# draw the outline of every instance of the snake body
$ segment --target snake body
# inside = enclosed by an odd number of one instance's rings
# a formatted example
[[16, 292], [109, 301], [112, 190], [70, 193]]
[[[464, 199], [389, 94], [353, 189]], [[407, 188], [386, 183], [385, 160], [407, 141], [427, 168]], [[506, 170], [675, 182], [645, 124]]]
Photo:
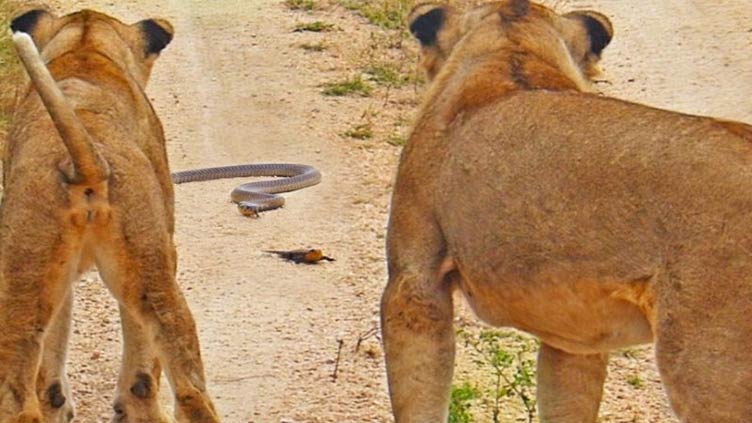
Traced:
[[275, 209], [284, 205], [285, 199], [276, 193], [287, 192], [297, 190], [318, 184], [321, 180], [321, 173], [313, 167], [308, 165], [283, 163], [264, 163], [260, 164], [247, 164], [197, 169], [172, 173], [173, 183], [178, 184], [192, 182], [241, 177], [285, 177], [281, 179], [276, 179], [245, 183], [238, 186], [231, 192], [231, 200], [237, 204], [240, 212], [247, 216], [256, 216], [260, 212]]

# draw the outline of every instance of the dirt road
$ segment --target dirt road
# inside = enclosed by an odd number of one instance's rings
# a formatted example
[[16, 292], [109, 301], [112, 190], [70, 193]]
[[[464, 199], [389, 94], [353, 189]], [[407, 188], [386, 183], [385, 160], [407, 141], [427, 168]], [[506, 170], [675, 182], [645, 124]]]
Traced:
[[[221, 181], [183, 185], [176, 187], [179, 279], [198, 323], [210, 388], [225, 422], [357, 422], [390, 421], [380, 345], [372, 331], [377, 325], [378, 299], [385, 280], [383, 240], [390, 186], [399, 150], [382, 142], [358, 142], [339, 136], [370, 107], [409, 112], [413, 107], [379, 97], [334, 99], [321, 97], [319, 84], [342, 75], [348, 65], [334, 53], [312, 55], [297, 47], [300, 42], [322, 36], [292, 33], [295, 23], [309, 18], [272, 0], [234, 1], [173, 0], [158, 2], [142, 0], [77, 0], [56, 2], [60, 13], [90, 6], [130, 21], [158, 15], [170, 19], [177, 29], [175, 40], [158, 61], [148, 90], [166, 128], [172, 170], [247, 162], [299, 162], [317, 166], [325, 176], [321, 185], [288, 195], [288, 206], [255, 220], [243, 218], [228, 201], [228, 193], [239, 181]], [[580, 7], [598, 9], [612, 17], [618, 34], [606, 53], [601, 90], [620, 97], [682, 111], [752, 121], [752, 4], [746, 0], [729, 0], [720, 8], [715, 2], [694, 0], [652, 2], [574, 0], [559, 2], [564, 10]], [[70, 368], [80, 422], [107, 421], [119, 363], [119, 324], [114, 303], [94, 273], [79, 284]], [[613, 361], [602, 415], [605, 422], [646, 422], [671, 421], [648, 350], [642, 349], [627, 357], [620, 355]], [[315, 12], [338, 25], [341, 31], [328, 37], [342, 49], [366, 43], [372, 29], [341, 9]], [[307, 246], [321, 247], [338, 261], [317, 266], [292, 265], [261, 252], [265, 249], [283, 249]], [[638, 389], [625, 381], [632, 374], [640, 376], [645, 385]]]

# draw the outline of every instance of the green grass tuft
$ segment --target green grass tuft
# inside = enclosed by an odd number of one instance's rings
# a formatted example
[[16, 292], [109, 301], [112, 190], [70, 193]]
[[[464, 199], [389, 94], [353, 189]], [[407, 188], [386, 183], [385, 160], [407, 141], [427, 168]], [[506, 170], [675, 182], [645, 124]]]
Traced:
[[390, 63], [377, 63], [366, 68], [365, 73], [369, 75], [372, 81], [379, 85], [395, 87], [400, 87], [405, 85], [410, 82], [410, 77], [401, 73], [397, 65]]
[[285, 4], [286, 4], [289, 9], [296, 10], [301, 10], [310, 11], [316, 9], [318, 6], [316, 0], [286, 0]]
[[632, 375], [626, 378], [626, 380], [629, 385], [636, 389], [640, 389], [644, 386], [644, 382], [640, 376], [638, 375]]
[[359, 76], [358, 76], [341, 81], [324, 84], [324, 88], [322, 94], [326, 96], [339, 96], [358, 95], [364, 97], [370, 97], [374, 88]]
[[315, 52], [321, 52], [327, 49], [329, 47], [323, 42], [320, 42], [316, 43], [304, 43], [300, 45], [300, 48], [306, 51]]
[[369, 121], [365, 123], [359, 124], [345, 131], [343, 135], [351, 138], [363, 140], [370, 139], [373, 137], [373, 130], [372, 125]]
[[480, 397], [479, 391], [467, 382], [460, 386], [453, 386], [451, 392], [451, 398], [449, 408], [449, 423], [469, 423], [473, 422], [473, 418], [470, 409], [472, 402]]
[[320, 21], [316, 21], [308, 23], [302, 23], [295, 26], [294, 32], [329, 32], [335, 30], [335, 25], [331, 23], [328, 23]]
[[407, 138], [404, 136], [400, 134], [394, 134], [389, 137], [385, 140], [388, 144], [396, 147], [400, 147], [404, 146], [407, 142]]

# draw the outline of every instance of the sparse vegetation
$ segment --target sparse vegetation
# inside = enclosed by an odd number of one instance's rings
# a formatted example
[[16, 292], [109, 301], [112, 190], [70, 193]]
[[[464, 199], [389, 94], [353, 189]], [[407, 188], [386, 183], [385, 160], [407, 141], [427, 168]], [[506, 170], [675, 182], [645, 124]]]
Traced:
[[308, 11], [316, 9], [318, 6], [316, 0], [286, 0], [285, 4], [292, 10], [303, 10]]
[[366, 122], [357, 125], [352, 128], [348, 129], [343, 135], [351, 138], [363, 140], [367, 139], [371, 139], [373, 136], [373, 126], [371, 122]]
[[[358, 15], [365, 18], [373, 25], [367, 31], [369, 42], [354, 54], [350, 48], [347, 55], [352, 70], [359, 73], [359, 77], [343, 82], [327, 84], [324, 89], [324, 94], [334, 96], [348, 95], [377, 96], [380, 103], [369, 102], [368, 107], [381, 107], [384, 114], [378, 119], [371, 119], [374, 138], [393, 146], [403, 146], [406, 142], [405, 130], [391, 119], [401, 119], [393, 113], [405, 105], [414, 105], [417, 97], [417, 84], [421, 79], [415, 69], [417, 61], [417, 43], [405, 42], [408, 35], [406, 24], [407, 16], [417, 0], [335, 0], [338, 4]], [[403, 89], [411, 84], [416, 84], [412, 93]], [[341, 53], [335, 44], [332, 50], [335, 55]], [[389, 128], [393, 123], [396, 128]]]
[[406, 137], [398, 133], [394, 134], [393, 134], [387, 138], [386, 142], [391, 145], [396, 147], [400, 147], [405, 145], [407, 141]]
[[415, 4], [415, 0], [342, 0], [343, 6], [350, 10], [356, 11], [371, 23], [380, 27], [387, 29], [395, 29], [404, 30], [407, 16], [410, 11]]
[[636, 389], [640, 389], [644, 386], [644, 382], [642, 378], [638, 375], [630, 375], [626, 380], [629, 385]]
[[319, 42], [315, 43], [304, 43], [300, 45], [300, 48], [307, 51], [314, 52], [321, 52], [327, 49], [327, 45], [323, 42]]
[[399, 87], [407, 84], [410, 80], [409, 75], [402, 74], [401, 71], [397, 65], [392, 63], [376, 63], [368, 67], [365, 71], [371, 78], [371, 80], [380, 85], [394, 87]]
[[339, 96], [358, 95], [364, 97], [369, 97], [372, 93], [373, 87], [366, 82], [359, 75], [342, 81], [324, 84], [324, 88], [321, 94], [328, 96]]
[[301, 23], [295, 26], [294, 32], [327, 32], [335, 30], [335, 26], [334, 24], [321, 21], [316, 21], [312, 22], [306, 23]]
[[479, 391], [467, 382], [460, 386], [452, 386], [451, 397], [449, 408], [449, 423], [470, 423], [474, 421], [470, 410], [472, 402], [479, 397]]
[[640, 355], [640, 350], [637, 348], [625, 348], [621, 350], [621, 352], [622, 356], [626, 358], [633, 359], [638, 358]]
[[511, 399], [517, 399], [523, 408], [528, 422], [533, 423], [536, 412], [535, 385], [535, 361], [531, 354], [537, 349], [537, 341], [529, 337], [519, 335], [514, 332], [505, 332], [493, 330], [483, 330], [477, 333], [461, 330], [457, 333], [473, 354], [473, 361], [480, 370], [491, 370], [492, 379], [490, 383], [480, 390], [480, 397], [491, 412], [492, 422], [499, 423], [503, 403]]

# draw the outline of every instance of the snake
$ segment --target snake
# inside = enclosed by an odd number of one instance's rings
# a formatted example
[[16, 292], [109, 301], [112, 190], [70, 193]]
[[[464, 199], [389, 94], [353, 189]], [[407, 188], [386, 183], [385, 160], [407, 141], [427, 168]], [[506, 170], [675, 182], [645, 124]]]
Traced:
[[260, 212], [276, 209], [284, 205], [285, 199], [277, 193], [299, 190], [318, 184], [321, 180], [321, 173], [315, 168], [309, 165], [285, 163], [256, 163], [186, 170], [172, 173], [171, 177], [174, 184], [242, 177], [282, 177], [282, 178], [243, 183], [232, 190], [230, 196], [232, 201], [237, 204], [239, 212], [245, 216], [257, 217]]

